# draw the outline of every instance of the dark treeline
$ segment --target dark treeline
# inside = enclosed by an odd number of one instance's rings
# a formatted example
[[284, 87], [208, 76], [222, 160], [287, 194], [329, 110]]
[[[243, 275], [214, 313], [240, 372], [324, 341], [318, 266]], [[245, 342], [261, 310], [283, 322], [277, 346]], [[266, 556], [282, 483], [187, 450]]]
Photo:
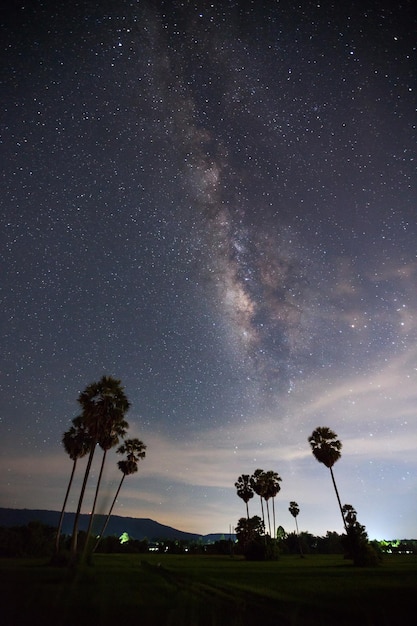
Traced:
[[[141, 554], [151, 552], [174, 554], [202, 554], [241, 555], [241, 550], [239, 544], [229, 539], [222, 539], [208, 544], [201, 541], [162, 539], [151, 541], [146, 539], [140, 540], [124, 537], [108, 536], [103, 538], [96, 553], [117, 554]], [[33, 558], [50, 557], [53, 552], [53, 540], [56, 531], [54, 527], [43, 524], [34, 520], [25, 526], [7, 527], [0, 527], [0, 557], [13, 558]], [[297, 555], [300, 551], [300, 541], [303, 555], [326, 554], [344, 554], [344, 547], [343, 536], [335, 532], [328, 531], [325, 536], [315, 536], [307, 532], [295, 533], [297, 532], [284, 533], [279, 540], [279, 555]], [[375, 549], [383, 553], [408, 553], [417, 554], [417, 540], [405, 540], [379, 541], [375, 540], [371, 542]], [[84, 544], [86, 536], [85, 531], [80, 531], [79, 538], [81, 548]], [[63, 536], [63, 544], [69, 548], [71, 536]]]

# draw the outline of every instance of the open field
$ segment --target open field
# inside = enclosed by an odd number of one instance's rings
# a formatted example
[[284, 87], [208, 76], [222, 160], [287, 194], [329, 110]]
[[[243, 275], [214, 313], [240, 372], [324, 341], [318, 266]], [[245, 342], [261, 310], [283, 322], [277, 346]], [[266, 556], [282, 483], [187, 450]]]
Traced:
[[41, 560], [0, 560], [1, 590], [1, 623], [5, 626], [23, 626], [37, 624], [60, 626], [103, 626], [113, 624], [154, 626], [208, 626], [225, 625], [310, 626], [336, 624], [340, 626], [387, 626], [416, 624], [415, 599], [417, 592], [417, 555], [385, 555], [383, 566], [376, 568], [355, 568], [340, 555], [310, 556], [304, 559], [286, 555], [276, 562], [246, 562], [238, 557], [142, 554], [138, 555], [94, 555], [93, 564], [71, 574], [66, 568], [51, 567]]

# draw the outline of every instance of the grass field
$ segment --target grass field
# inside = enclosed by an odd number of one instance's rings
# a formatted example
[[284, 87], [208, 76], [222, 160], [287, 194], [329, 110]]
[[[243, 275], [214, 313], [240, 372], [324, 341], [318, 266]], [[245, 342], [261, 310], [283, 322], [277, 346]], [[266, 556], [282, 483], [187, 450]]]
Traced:
[[113, 624], [144, 626], [236, 626], [240, 625], [273, 626], [349, 626], [412, 626], [417, 624], [416, 600], [417, 592], [417, 555], [385, 555], [383, 565], [377, 568], [356, 568], [339, 555], [299, 557], [285, 555], [277, 562], [248, 562], [237, 557], [144, 554], [140, 555], [95, 555], [92, 564], [72, 573], [65, 568], [52, 567], [40, 560], [0, 560], [1, 584], [1, 625], [6, 626], [22, 626], [38, 624], [60, 626], [103, 626]]

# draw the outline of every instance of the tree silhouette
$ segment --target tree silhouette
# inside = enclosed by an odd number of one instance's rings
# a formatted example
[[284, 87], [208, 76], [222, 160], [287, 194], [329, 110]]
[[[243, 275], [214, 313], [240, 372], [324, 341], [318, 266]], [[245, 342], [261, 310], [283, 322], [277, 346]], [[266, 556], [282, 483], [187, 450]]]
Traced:
[[380, 565], [380, 558], [374, 548], [369, 542], [365, 526], [359, 523], [357, 519], [357, 513], [353, 506], [349, 504], [345, 504], [342, 509], [346, 522], [347, 529], [346, 534], [342, 538], [347, 554], [347, 558], [353, 559], [354, 565], [362, 566], [371, 565]]
[[347, 527], [343, 511], [332, 468], [335, 463], [341, 456], [342, 443], [337, 438], [337, 434], [327, 427], [317, 427], [308, 439], [311, 446], [314, 457], [321, 463], [328, 467], [330, 471], [333, 484], [336, 494], [345, 529], [347, 533]]
[[303, 554], [302, 547], [300, 539], [298, 526], [297, 517], [300, 511], [298, 504], [294, 501], [290, 501], [289, 511], [294, 518], [295, 519], [297, 538], [301, 557], [303, 557]]
[[250, 479], [250, 484], [254, 492], [260, 497], [262, 516], [262, 521], [265, 526], [265, 521], [264, 508], [263, 503], [264, 499], [263, 495], [265, 490], [265, 483], [264, 476], [265, 478], [265, 473], [263, 469], [257, 468], [253, 474]]
[[257, 541], [261, 538], [265, 531], [264, 524], [259, 516], [254, 516], [250, 518], [240, 518], [236, 526], [235, 530], [237, 539], [243, 550], [245, 550], [249, 543]]
[[357, 512], [352, 505], [348, 504], [344, 504], [342, 508], [342, 511], [346, 521], [346, 523], [348, 527], [353, 525], [357, 523]]
[[298, 513], [299, 515], [300, 510], [298, 506], [297, 502], [293, 501], [290, 502], [289, 511], [291, 514], [295, 519], [297, 535], [299, 534], [297, 519]]
[[72, 484], [77, 464], [77, 461], [88, 453], [90, 448], [91, 442], [89, 435], [84, 426], [80, 415], [72, 420], [73, 425], [64, 434], [62, 438], [62, 443], [66, 452], [73, 461], [72, 469], [63, 504], [60, 516], [56, 535], [55, 546], [56, 553], [59, 551], [60, 538], [66, 505]]
[[251, 482], [250, 476], [246, 474], [241, 474], [243, 475], [239, 476], [235, 486], [237, 490], [237, 495], [244, 501], [246, 505], [247, 519], [249, 519], [249, 512], [248, 503], [250, 499], [254, 497], [254, 491]]
[[126, 476], [134, 473], [138, 471], [138, 464], [139, 460], [145, 458], [146, 452], [146, 446], [140, 439], [134, 438], [136, 439], [126, 439], [122, 445], [115, 451], [119, 454], [126, 454], [126, 459], [118, 461], [117, 465], [122, 473], [122, 477], [112, 503], [104, 524], [93, 550], [93, 552], [96, 550], [104, 534], [123, 483]]
[[87, 550], [89, 538], [90, 538], [95, 512], [98, 495], [100, 488], [104, 467], [108, 450], [116, 446], [119, 442], [120, 438], [123, 438], [127, 432], [128, 424], [125, 420], [116, 423], [110, 432], [102, 434], [98, 442], [98, 444], [103, 451], [103, 454], [95, 492], [93, 504], [89, 519], [89, 522], [86, 534], [85, 550]]
[[265, 519], [263, 502], [266, 502], [266, 508], [268, 521], [269, 535], [272, 537], [269, 503], [270, 498], [273, 498], [273, 513], [274, 533], [275, 535], [275, 513], [274, 498], [280, 490], [279, 482], [282, 480], [277, 473], [271, 470], [266, 472], [261, 469], [257, 469], [250, 479], [250, 483], [254, 492], [260, 496], [263, 523], [265, 524]]
[[[275, 504], [275, 497], [279, 492], [281, 488], [279, 484], [282, 480], [278, 473], [270, 470], [265, 473], [264, 479], [266, 484], [265, 491], [266, 495], [264, 496], [267, 503], [268, 513], [268, 521], [269, 519], [269, 506], [268, 502], [270, 498], [272, 498], [273, 520], [273, 525], [274, 531], [273, 536], [275, 539], [276, 533]], [[271, 533], [271, 527], [270, 529], [270, 535]]]
[[[104, 375], [99, 381], [91, 384], [77, 397], [82, 409], [81, 419], [91, 438], [91, 446], [80, 494], [74, 522], [71, 544], [71, 554], [74, 559], [77, 549], [78, 524], [83, 500], [96, 446], [100, 443], [105, 447], [117, 434], [118, 426], [127, 425], [123, 418], [129, 407], [129, 403], [119, 380]], [[114, 440], [114, 446], [118, 443]]]

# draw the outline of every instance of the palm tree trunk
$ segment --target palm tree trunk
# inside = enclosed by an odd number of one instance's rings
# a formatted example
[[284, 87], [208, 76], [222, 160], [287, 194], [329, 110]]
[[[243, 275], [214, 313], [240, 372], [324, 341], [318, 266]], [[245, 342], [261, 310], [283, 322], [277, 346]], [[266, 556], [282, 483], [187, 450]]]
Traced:
[[269, 534], [271, 538], [271, 526], [270, 519], [269, 504], [269, 500], [266, 500], [267, 515], [268, 519]]
[[276, 525], [275, 510], [275, 506], [274, 501], [275, 503], [275, 497], [272, 498], [273, 517], [274, 537], [275, 540], [276, 536]]
[[80, 514], [81, 509], [86, 487], [88, 478], [90, 471], [95, 450], [97, 443], [98, 442], [94, 442], [91, 448], [86, 469], [80, 494], [76, 513], [75, 517], [71, 543], [71, 553], [74, 558], [77, 548], [78, 526]]
[[265, 518], [264, 513], [263, 498], [264, 497], [260, 496], [261, 507], [262, 515], [262, 520], [265, 527]]
[[330, 471], [333, 483], [333, 484], [336, 494], [339, 506], [343, 521], [344, 527], [347, 534], [347, 527], [345, 519], [343, 513], [343, 511], [339, 495], [334, 477], [332, 469], [332, 467], [329, 467]]
[[126, 474], [123, 474], [117, 490], [112, 503], [108, 514], [102, 529], [98, 537], [95, 545], [92, 551], [94, 553], [96, 550], [102, 538], [103, 537], [109, 521], [115, 504], [117, 499], [124, 480]]
[[300, 555], [303, 559], [304, 557], [302, 549], [301, 539], [300, 538], [298, 524], [297, 519], [295, 516], [295, 521], [296, 527], [297, 537], [300, 554]]
[[94, 499], [92, 509], [90, 515], [89, 522], [86, 535], [86, 539], [83, 553], [86, 554], [87, 550], [93, 522], [95, 511], [101, 481], [105, 462], [106, 458], [107, 450], [104, 450], [99, 474], [96, 487]]
[[77, 458], [75, 458], [74, 461], [70, 478], [67, 488], [59, 520], [56, 536], [55, 549], [57, 553], [59, 550], [60, 537], [63, 521], [66, 505], [75, 472], [76, 467], [77, 463]]
[[249, 519], [249, 512], [248, 503], [246, 500], [245, 504], [246, 504], [247, 515], [247, 519]]

